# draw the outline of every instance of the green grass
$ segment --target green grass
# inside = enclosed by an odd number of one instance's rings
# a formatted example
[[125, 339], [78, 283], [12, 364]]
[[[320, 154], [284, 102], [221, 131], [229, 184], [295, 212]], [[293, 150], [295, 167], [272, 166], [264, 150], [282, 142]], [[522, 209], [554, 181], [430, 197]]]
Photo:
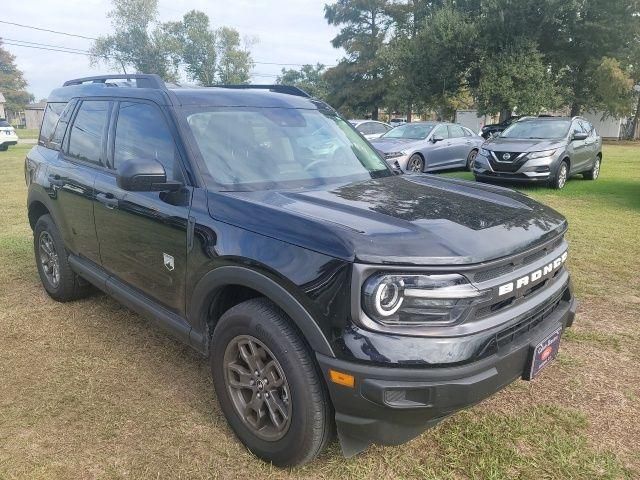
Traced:
[[24, 140], [25, 139], [37, 139], [39, 135], [39, 129], [16, 129], [16, 132], [19, 138]]
[[[23, 161], [28, 148], [22, 145], [0, 153], [0, 424], [0, 478], [292, 478], [541, 479], [640, 479], [640, 337], [637, 330], [640, 314], [640, 146], [605, 146], [602, 176], [598, 181], [571, 180], [562, 192], [526, 187], [525, 193], [559, 210], [569, 218], [570, 265], [580, 306], [576, 322], [563, 342], [558, 360], [535, 382], [518, 382], [478, 406], [454, 416], [404, 446], [374, 447], [352, 459], [343, 459], [336, 444], [311, 465], [291, 470], [279, 470], [252, 457], [233, 436], [218, 408], [206, 363], [188, 348], [161, 333], [149, 323], [100, 293], [79, 302], [58, 305], [43, 294], [34, 265], [31, 232], [26, 221]], [[458, 172], [450, 175], [469, 178], [468, 174]]]

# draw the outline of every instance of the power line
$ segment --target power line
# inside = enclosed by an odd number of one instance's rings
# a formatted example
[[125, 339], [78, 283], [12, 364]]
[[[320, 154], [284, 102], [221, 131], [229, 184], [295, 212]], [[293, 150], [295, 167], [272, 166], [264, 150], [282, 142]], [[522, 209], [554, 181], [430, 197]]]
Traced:
[[89, 51], [76, 48], [68, 47], [57, 45], [44, 43], [27, 41], [22, 40], [3, 37], [2, 39], [3, 41], [16, 42], [33, 45], [46, 47], [50, 47], [62, 49], [75, 51], [79, 53], [90, 53]]
[[96, 38], [82, 35], [74, 34], [53, 30], [38, 27], [11, 22], [5, 21], [0, 20], [0, 23], [2, 23], [20, 27], [42, 31], [52, 33], [73, 37], [83, 38], [90, 40], [96, 40]]

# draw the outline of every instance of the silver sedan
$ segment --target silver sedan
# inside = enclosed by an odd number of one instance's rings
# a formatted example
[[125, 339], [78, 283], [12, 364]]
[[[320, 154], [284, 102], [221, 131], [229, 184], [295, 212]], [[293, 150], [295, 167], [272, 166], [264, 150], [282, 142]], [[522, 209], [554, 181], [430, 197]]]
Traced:
[[432, 171], [457, 168], [465, 168], [472, 170], [476, 155], [485, 140], [467, 128], [454, 123], [427, 122], [406, 123], [391, 130], [378, 139], [370, 140], [374, 147], [380, 151], [390, 165], [398, 164], [404, 171], [419, 172]]

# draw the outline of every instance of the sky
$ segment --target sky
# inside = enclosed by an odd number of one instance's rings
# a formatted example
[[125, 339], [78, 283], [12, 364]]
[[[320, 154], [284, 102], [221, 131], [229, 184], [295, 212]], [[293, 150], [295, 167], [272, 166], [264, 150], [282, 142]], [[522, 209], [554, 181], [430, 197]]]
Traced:
[[[342, 55], [342, 51], [332, 48], [330, 41], [337, 33], [337, 28], [328, 25], [324, 17], [324, 0], [199, 0], [177, 1], [159, 0], [159, 20], [164, 21], [180, 19], [184, 13], [192, 9], [204, 11], [209, 17], [213, 27], [227, 26], [236, 28], [242, 37], [257, 37], [257, 42], [251, 49], [254, 61], [263, 63], [256, 63], [253, 72], [252, 83], [273, 83], [283, 66], [263, 64], [268, 63], [314, 64], [318, 62], [333, 66]], [[46, 44], [88, 51], [92, 43], [90, 39], [67, 36], [0, 23], [0, 35], [5, 41], [4, 47], [16, 57], [16, 64], [25, 74], [29, 90], [37, 100], [47, 97], [50, 91], [68, 79], [111, 72], [106, 65], [91, 68], [88, 56], [21, 47], [7, 44], [16, 41]], [[111, 33], [110, 21], [106, 16], [111, 7], [109, 0], [18, 0], [2, 2], [0, 20], [88, 37], [96, 37]]]

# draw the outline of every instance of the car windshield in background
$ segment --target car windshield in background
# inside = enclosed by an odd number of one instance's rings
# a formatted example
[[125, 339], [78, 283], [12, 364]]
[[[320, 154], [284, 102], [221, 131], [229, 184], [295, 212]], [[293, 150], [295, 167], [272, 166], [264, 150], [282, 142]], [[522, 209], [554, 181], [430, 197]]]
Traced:
[[1, 121], [0, 119], [0, 127], [9, 127], [11, 126], [7, 121], [2, 119]]
[[392, 129], [381, 137], [384, 138], [414, 139], [417, 140], [426, 138], [434, 127], [434, 124], [405, 124]]
[[393, 175], [384, 162], [366, 141], [361, 138], [348, 123], [334, 115], [316, 110], [240, 107], [200, 107], [187, 112], [187, 121], [194, 135], [209, 175], [224, 190], [259, 190], [319, 185], [344, 181], [360, 181], [366, 179]]
[[527, 120], [514, 123], [500, 134], [500, 137], [505, 138], [530, 139], [555, 139], [564, 137], [568, 132], [571, 122], [568, 120]]

